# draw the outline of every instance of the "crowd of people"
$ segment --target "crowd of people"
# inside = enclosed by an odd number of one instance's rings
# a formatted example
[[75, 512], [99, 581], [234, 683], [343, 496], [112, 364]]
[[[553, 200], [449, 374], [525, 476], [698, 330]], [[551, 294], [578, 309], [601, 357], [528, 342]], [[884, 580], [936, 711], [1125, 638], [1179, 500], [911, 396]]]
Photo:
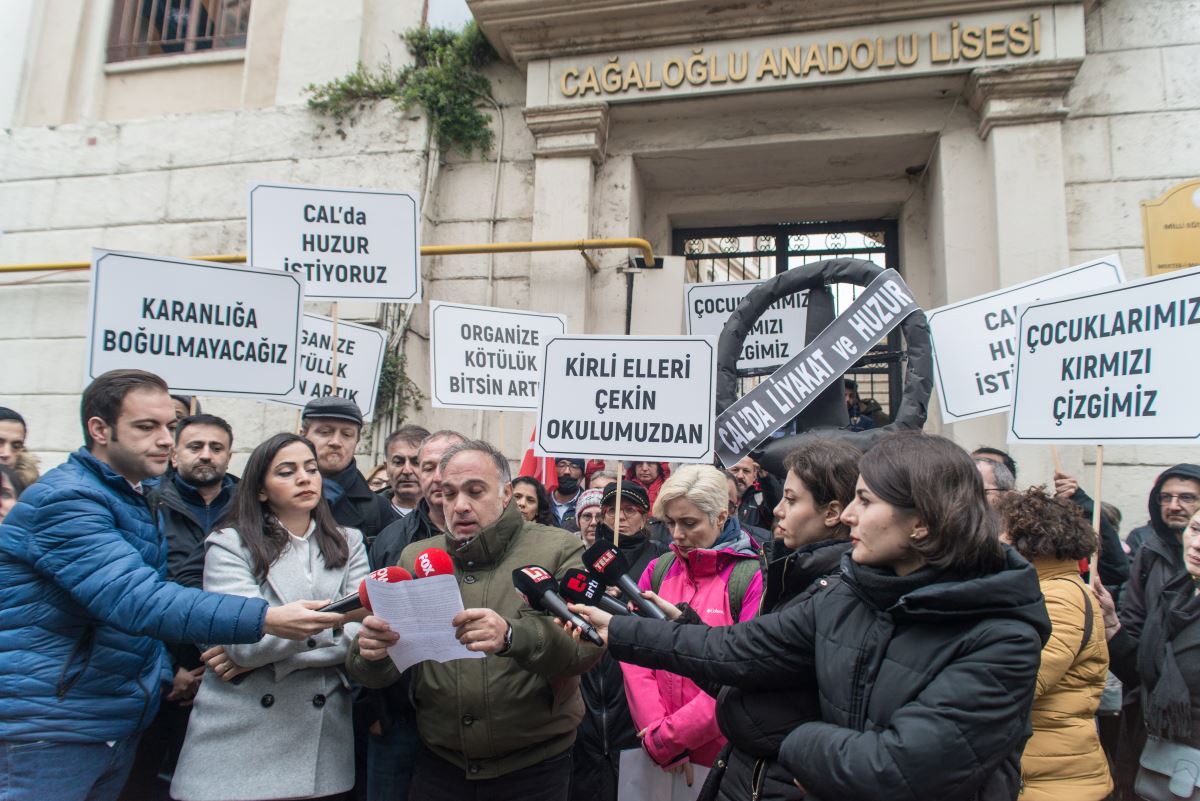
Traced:
[[[770, 475], [750, 456], [728, 467], [636, 461], [617, 474], [604, 462], [561, 457], [546, 475], [513, 475], [508, 455], [464, 433], [405, 425], [386, 438], [383, 463], [364, 475], [355, 463], [365, 421], [353, 401], [316, 398], [302, 410], [300, 431], [275, 434], [252, 448], [239, 479], [230, 472], [235, 430], [148, 372], [121, 369], [96, 378], [82, 394], [82, 447], [42, 476], [26, 449], [27, 425], [18, 411], [0, 407], [0, 798], [9, 799], [505, 799], [571, 801], [667, 797], [648, 785], [630, 790], [631, 777], [662, 776], [675, 797], [714, 799], [1147, 799], [1200, 797], [1200, 466], [1182, 463], [1162, 473], [1149, 491], [1149, 521], [1121, 542], [1119, 512], [1105, 507], [1092, 530], [1093, 499], [1061, 471], [1050, 486], [1021, 487], [1011, 455], [988, 446], [969, 453], [947, 439], [915, 432], [891, 433], [865, 455], [843, 440], [811, 438], [787, 456], [784, 476]], [[323, 609], [350, 595], [373, 570], [397, 566], [412, 572], [431, 546], [449, 554], [465, 608], [452, 622], [459, 643], [485, 658], [421, 662], [401, 672], [388, 654], [399, 637], [381, 616]], [[629, 580], [558, 617], [514, 589], [513, 572], [537, 570], [565, 585], [582, 574], [612, 586], [610, 562]]]

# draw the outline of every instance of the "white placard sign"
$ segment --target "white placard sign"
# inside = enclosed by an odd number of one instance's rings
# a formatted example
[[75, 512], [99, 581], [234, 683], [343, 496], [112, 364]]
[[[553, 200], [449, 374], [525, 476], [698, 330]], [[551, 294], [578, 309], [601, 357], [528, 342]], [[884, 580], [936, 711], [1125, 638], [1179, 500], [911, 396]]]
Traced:
[[554, 338], [546, 345], [545, 368], [535, 447], [538, 456], [708, 462], [712, 460], [716, 361], [716, 337], [580, 336]]
[[91, 312], [86, 373], [88, 381], [109, 370], [135, 368], [154, 372], [180, 393], [211, 395], [286, 395], [294, 388], [297, 369], [297, 349], [303, 300], [302, 278], [294, 275], [239, 265], [184, 260], [141, 254], [94, 250], [89, 305]]
[[[385, 332], [377, 328], [339, 320], [337, 324], [337, 356], [335, 365], [333, 349], [333, 319], [320, 315], [307, 314], [303, 316], [296, 387], [285, 397], [265, 399], [301, 408], [314, 398], [335, 395], [353, 401], [359, 407], [365, 420], [370, 421], [373, 417], [387, 337]], [[336, 372], [336, 391], [332, 378]]]
[[[789, 360], [805, 346], [808, 292], [804, 291], [778, 300], [761, 316], [744, 342], [736, 367], [739, 374], [748, 375], [766, 374], [772, 372]], [[689, 284], [684, 285], [685, 316], [688, 335], [720, 335], [725, 324], [743, 298], [764, 281], [732, 281]]]
[[1113, 254], [1003, 289], [939, 308], [927, 313], [935, 355], [935, 374], [944, 422], [949, 423], [1008, 411], [1011, 402], [1013, 366], [1016, 348], [1016, 312], [1020, 305], [1042, 299], [1095, 290], [1124, 283], [1124, 276], [1119, 256]]
[[1031, 443], [1193, 443], [1200, 439], [1200, 417], [1196, 413], [1195, 380], [1189, 368], [1200, 349], [1200, 267], [1098, 291], [1032, 303], [1018, 311], [1019, 340], [1008, 442]]
[[541, 313], [441, 302], [430, 302], [431, 367], [431, 402], [434, 407], [494, 410], [532, 410], [537, 408], [541, 390], [544, 348], [549, 339], [566, 334], [566, 321], [563, 315]]
[[419, 258], [419, 203], [416, 193], [407, 192], [263, 183], [250, 185], [248, 207], [248, 263], [264, 268], [283, 270], [299, 274], [306, 279], [306, 300], [352, 299], [410, 303], [421, 302]]

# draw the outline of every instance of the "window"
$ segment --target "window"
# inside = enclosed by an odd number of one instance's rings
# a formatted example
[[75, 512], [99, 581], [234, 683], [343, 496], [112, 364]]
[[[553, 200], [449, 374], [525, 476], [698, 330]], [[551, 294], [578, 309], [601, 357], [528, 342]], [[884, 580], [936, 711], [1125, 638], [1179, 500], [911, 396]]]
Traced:
[[108, 47], [108, 62], [119, 62], [156, 56], [245, 47], [251, 0], [114, 0]]

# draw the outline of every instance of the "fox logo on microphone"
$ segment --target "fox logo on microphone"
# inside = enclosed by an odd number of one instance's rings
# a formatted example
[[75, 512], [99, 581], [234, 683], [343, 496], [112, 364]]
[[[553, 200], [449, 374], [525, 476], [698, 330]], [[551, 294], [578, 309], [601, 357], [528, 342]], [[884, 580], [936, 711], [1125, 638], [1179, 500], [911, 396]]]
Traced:
[[431, 559], [426, 551], [419, 555], [417, 562], [419, 569], [427, 575], [436, 572]]
[[540, 567], [536, 566], [529, 566], [521, 569], [520, 571], [536, 582], [541, 582], [549, 580], [553, 578], [547, 571]]
[[381, 568], [370, 573], [368, 577], [373, 580], [386, 582], [389, 580], [388, 573], [388, 568]]

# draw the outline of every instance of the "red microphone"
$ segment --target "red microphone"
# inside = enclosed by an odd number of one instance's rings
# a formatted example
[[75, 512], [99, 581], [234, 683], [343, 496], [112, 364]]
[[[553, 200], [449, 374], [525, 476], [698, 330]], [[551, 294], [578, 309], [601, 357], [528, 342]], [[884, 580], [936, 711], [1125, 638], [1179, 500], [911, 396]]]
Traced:
[[392, 566], [373, 571], [361, 582], [357, 592], [347, 596], [317, 610], [321, 612], [330, 612], [342, 614], [363, 608], [373, 612], [369, 599], [367, 589], [367, 581], [372, 580], [387, 583], [394, 583], [413, 579], [412, 574], [407, 570], [398, 566]]
[[454, 575], [454, 568], [452, 558], [444, 549], [432, 547], [420, 552], [415, 561], [414, 572], [417, 579], [436, 575]]

